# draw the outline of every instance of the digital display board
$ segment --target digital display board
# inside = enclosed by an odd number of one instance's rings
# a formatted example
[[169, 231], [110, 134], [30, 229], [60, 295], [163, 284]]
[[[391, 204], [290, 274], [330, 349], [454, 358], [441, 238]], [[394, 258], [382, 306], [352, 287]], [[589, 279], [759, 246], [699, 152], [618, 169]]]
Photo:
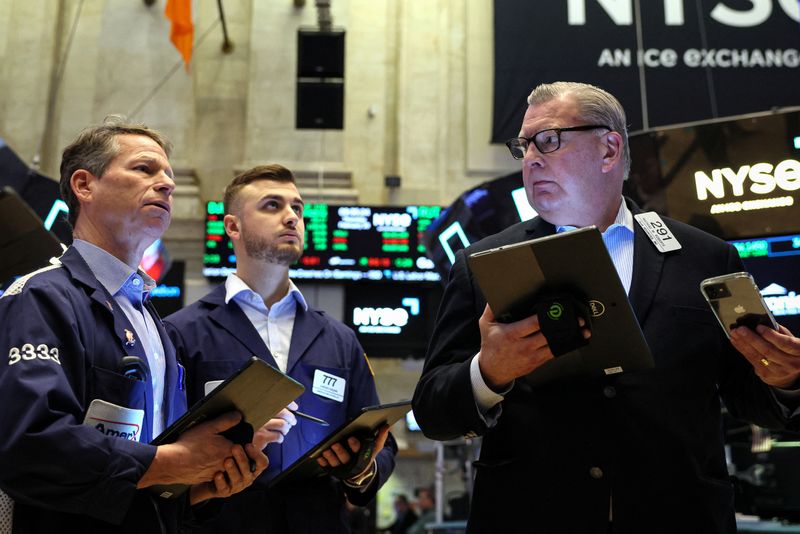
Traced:
[[[289, 276], [295, 280], [320, 281], [328, 280], [351, 281], [438, 282], [442, 279], [427, 256], [421, 235], [440, 214], [441, 206], [379, 206], [333, 205], [309, 202], [304, 209], [305, 235], [303, 255], [295, 265], [291, 266]], [[230, 241], [224, 230], [222, 202], [207, 202], [204, 276], [211, 278], [222, 278], [235, 270], [236, 258]]]
[[353, 330], [369, 357], [423, 358], [431, 335], [443, 289], [440, 284], [411, 285], [387, 284], [348, 284], [345, 288], [345, 306], [343, 322]]
[[800, 133], [800, 112], [792, 111], [695, 125], [688, 127], [661, 130], [631, 137], [632, 168], [625, 192], [645, 210], [653, 210], [690, 224], [725, 239], [738, 239], [752, 236], [789, 234], [800, 230], [800, 152], [793, 141]]
[[800, 276], [800, 234], [765, 237], [731, 241], [738, 251], [747, 271], [752, 274], [767, 305], [775, 317], [776, 321], [785, 326], [796, 335], [800, 333]]

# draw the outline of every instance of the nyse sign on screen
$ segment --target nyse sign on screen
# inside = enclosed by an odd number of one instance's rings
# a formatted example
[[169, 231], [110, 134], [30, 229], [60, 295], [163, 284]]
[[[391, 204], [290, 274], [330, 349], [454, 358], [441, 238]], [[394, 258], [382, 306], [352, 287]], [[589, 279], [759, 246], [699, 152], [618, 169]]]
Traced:
[[[749, 165], [743, 165], [736, 169], [728, 167], [714, 169], [709, 172], [696, 170], [694, 177], [697, 200], [713, 202], [708, 206], [708, 213], [713, 214], [728, 213], [786, 207], [794, 205], [794, 192], [800, 189], [800, 160], [786, 159], [774, 165], [768, 162], [760, 162]], [[739, 199], [748, 193], [757, 197], [744, 200]]]
[[[763, 24], [772, 14], [776, 3], [785, 15], [791, 19], [800, 22], [800, 6], [796, 0], [750, 0], [744, 3], [739, 1], [739, 5], [750, 3], [749, 9], [740, 9], [731, 7], [724, 1], [717, 2], [712, 9], [709, 14], [712, 19], [721, 24], [733, 27], [752, 27]], [[634, 0], [595, 0], [603, 9], [617, 26], [633, 25], [634, 16]], [[686, 0], [663, 0], [664, 24], [668, 26], [683, 26], [685, 22], [685, 8]], [[587, 25], [586, 6], [589, 0], [567, 0], [567, 16], [569, 25], [578, 26]], [[689, 7], [694, 10], [693, 1]]]
[[403, 328], [408, 325], [409, 317], [420, 315], [420, 302], [418, 298], [408, 297], [402, 298], [400, 307], [353, 307], [352, 324], [357, 327], [359, 333], [366, 334], [389, 334], [396, 335], [402, 333]]

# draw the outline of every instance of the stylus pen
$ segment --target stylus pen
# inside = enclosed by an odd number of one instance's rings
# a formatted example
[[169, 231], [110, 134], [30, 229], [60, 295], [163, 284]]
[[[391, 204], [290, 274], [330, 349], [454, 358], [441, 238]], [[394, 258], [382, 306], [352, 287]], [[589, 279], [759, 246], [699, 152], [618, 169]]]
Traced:
[[297, 416], [317, 423], [323, 426], [329, 426], [329, 423], [323, 420], [296, 410], [288, 410]]

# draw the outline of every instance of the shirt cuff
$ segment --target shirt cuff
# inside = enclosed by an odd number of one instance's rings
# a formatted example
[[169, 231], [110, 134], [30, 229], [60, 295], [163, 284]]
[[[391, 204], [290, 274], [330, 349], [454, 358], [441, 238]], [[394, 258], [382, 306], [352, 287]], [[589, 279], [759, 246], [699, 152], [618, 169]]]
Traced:
[[473, 393], [477, 407], [482, 416], [486, 417], [487, 413], [504, 400], [504, 396], [513, 388], [514, 382], [506, 389], [499, 393], [493, 391], [486, 383], [482, 376], [479, 365], [479, 360], [480, 352], [473, 357], [470, 366], [470, 377]]

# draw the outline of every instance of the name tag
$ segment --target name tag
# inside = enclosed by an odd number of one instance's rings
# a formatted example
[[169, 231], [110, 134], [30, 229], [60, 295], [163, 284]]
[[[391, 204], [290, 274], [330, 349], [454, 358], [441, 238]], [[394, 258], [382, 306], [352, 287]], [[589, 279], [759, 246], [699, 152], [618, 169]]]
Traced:
[[105, 435], [117, 437], [133, 441], [139, 441], [144, 415], [144, 410], [132, 409], [114, 404], [100, 399], [96, 399], [91, 402], [83, 423], [94, 428]]
[[329, 373], [316, 369], [314, 375], [312, 392], [318, 395], [341, 403], [344, 399], [346, 383], [345, 379]]
[[653, 212], [648, 212], [635, 215], [634, 217], [656, 248], [662, 253], [678, 250], [682, 248], [681, 244], [679, 243], [670, 230], [657, 213]]

